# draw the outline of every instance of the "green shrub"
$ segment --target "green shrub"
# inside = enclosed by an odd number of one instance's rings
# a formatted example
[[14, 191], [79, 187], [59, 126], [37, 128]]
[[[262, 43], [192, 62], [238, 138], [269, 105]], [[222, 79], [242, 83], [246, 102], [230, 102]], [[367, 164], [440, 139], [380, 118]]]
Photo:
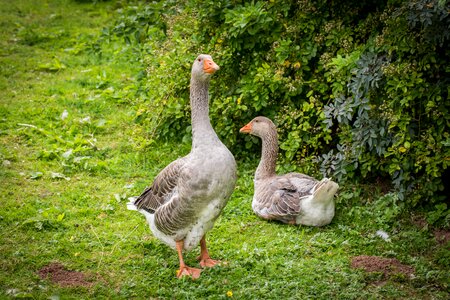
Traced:
[[338, 177], [351, 171], [353, 177], [389, 176], [400, 199], [405, 200], [410, 204], [415, 205], [424, 200], [435, 202], [444, 199], [438, 195], [443, 189], [442, 179], [443, 172], [449, 165], [450, 149], [447, 144], [450, 123], [448, 95], [449, 78], [445, 74], [448, 70], [449, 52], [443, 44], [450, 38], [447, 29], [450, 25], [447, 7], [441, 1], [415, 1], [402, 3], [399, 7], [389, 9], [390, 14], [386, 16], [384, 30], [371, 38], [371, 44], [358, 61], [348, 84], [348, 90], [335, 90], [336, 100], [325, 108], [329, 128], [336, 122], [341, 130], [340, 138], [341, 156], [331, 152], [323, 156], [322, 167], [332, 164], [338, 165]]

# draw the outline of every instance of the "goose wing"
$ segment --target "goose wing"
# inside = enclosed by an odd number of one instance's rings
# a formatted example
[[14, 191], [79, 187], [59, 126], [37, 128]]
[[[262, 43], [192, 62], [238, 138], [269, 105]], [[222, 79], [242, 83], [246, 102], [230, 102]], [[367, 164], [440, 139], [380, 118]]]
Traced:
[[290, 183], [295, 186], [296, 190], [299, 194], [304, 196], [311, 195], [312, 195], [317, 188], [317, 187], [320, 182], [314, 178], [304, 174], [298, 173], [287, 173], [287, 174], [282, 177], [284, 177], [289, 180]]
[[176, 188], [180, 173], [184, 166], [186, 161], [186, 157], [182, 157], [174, 161], [164, 168], [157, 176], [154, 180], [153, 184], [144, 191], [134, 202], [135, 206], [139, 209], [143, 209], [153, 214], [159, 207], [167, 202], [170, 198]]
[[280, 176], [272, 179], [264, 184], [258, 195], [258, 201], [259, 211], [268, 219], [275, 219], [287, 223], [293, 221], [300, 212], [300, 203], [302, 199], [311, 195], [311, 188], [315, 185], [307, 184], [311, 182], [309, 177], [295, 178], [291, 178], [291, 176]]

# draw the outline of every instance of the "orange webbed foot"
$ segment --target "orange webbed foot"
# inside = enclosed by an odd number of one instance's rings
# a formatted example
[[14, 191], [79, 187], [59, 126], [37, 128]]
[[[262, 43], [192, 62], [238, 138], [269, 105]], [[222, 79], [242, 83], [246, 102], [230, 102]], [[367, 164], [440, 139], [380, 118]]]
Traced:
[[187, 276], [192, 278], [193, 279], [197, 279], [200, 277], [201, 269], [193, 268], [185, 266], [180, 268], [178, 271], [177, 269], [177, 276], [178, 278], [182, 278], [183, 276]]
[[213, 267], [221, 263], [221, 261], [219, 260], [214, 260], [209, 257], [201, 259], [200, 255], [197, 259], [200, 261], [200, 265], [202, 268], [209, 267]]

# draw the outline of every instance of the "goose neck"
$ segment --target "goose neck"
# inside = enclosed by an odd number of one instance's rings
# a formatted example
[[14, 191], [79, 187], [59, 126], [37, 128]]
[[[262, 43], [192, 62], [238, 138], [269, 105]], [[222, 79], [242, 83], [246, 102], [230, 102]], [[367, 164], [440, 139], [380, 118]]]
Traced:
[[216, 140], [217, 136], [211, 125], [209, 115], [209, 95], [208, 97], [209, 81], [207, 80], [203, 81], [197, 80], [193, 77], [191, 79], [190, 94], [191, 118], [193, 141], [194, 146], [199, 143], [204, 143], [211, 139]]
[[271, 177], [276, 175], [275, 168], [276, 170], [276, 164], [278, 152], [277, 134], [275, 130], [271, 132], [262, 137], [262, 150], [261, 159], [255, 174], [255, 180], [265, 179], [266, 178]]

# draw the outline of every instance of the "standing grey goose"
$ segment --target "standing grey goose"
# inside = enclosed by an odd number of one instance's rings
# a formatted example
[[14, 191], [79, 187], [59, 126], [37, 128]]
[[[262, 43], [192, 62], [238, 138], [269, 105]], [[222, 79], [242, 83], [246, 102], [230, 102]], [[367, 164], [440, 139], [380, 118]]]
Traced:
[[334, 195], [338, 189], [338, 184], [325, 177], [320, 181], [306, 175], [298, 173], [290, 173], [283, 175], [276, 175], [275, 170], [278, 151], [277, 131], [273, 122], [269, 119], [265, 117], [259, 116], [240, 129], [240, 133], [248, 133], [262, 138], [262, 156], [256, 171], [254, 181], [254, 194], [252, 204], [253, 211], [260, 217], [269, 220], [277, 220], [285, 223], [294, 224], [300, 224], [314, 226], [321, 226], [329, 224], [334, 217], [335, 211]]
[[152, 185], [145, 190], [135, 201], [129, 203], [128, 208], [132, 210], [137, 210], [144, 214], [155, 237], [178, 251], [180, 268], [177, 272], [177, 277], [189, 276], [194, 279], [199, 277], [202, 270], [186, 266], [183, 257], [183, 250], [191, 250], [200, 243], [201, 253], [198, 258], [202, 267], [211, 267], [220, 262], [210, 258], [206, 245], [205, 235], [213, 226], [215, 221], [226, 204], [234, 189], [236, 181], [236, 163], [232, 154], [219, 139], [210, 122], [209, 115], [209, 98], [208, 93], [210, 78], [219, 68], [209, 55], [202, 54], [197, 57], [192, 66], [190, 89], [190, 96], [192, 131], [192, 148], [189, 154], [172, 162], [157, 175]]

